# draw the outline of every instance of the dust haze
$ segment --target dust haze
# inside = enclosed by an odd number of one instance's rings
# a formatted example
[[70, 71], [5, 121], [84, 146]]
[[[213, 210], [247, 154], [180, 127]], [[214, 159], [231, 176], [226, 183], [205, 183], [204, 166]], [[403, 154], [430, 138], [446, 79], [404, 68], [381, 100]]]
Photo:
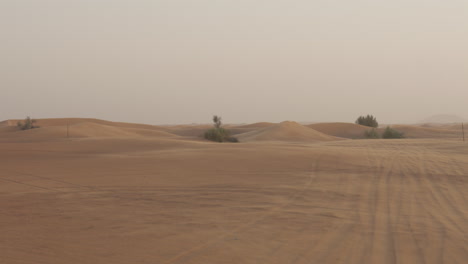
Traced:
[[219, 114], [231, 123], [245, 123], [263, 121], [277, 122], [288, 120], [311, 122], [352, 122], [358, 115], [372, 113], [385, 123], [414, 123], [436, 114], [452, 114], [467, 118], [468, 76], [468, 22], [466, 1], [352, 1], [148, 1], [97, 0], [73, 1], [25, 1], [2, 0], [0, 4], [1, 56], [0, 68], [2, 75], [0, 82], [2, 97], [0, 119], [23, 118], [27, 115], [38, 117], [90, 117], [112, 120], [156, 124], [208, 123], [212, 114]]

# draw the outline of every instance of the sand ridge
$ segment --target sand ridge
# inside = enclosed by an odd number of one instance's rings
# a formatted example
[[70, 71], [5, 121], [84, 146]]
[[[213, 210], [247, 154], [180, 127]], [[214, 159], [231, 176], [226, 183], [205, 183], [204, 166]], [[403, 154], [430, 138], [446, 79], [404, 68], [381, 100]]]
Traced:
[[238, 126], [238, 128], [257, 128], [255, 129], [269, 127], [276, 125], [276, 123], [266, 122], [259, 122], [255, 123], [249, 124]]
[[405, 137], [412, 138], [448, 138], [461, 139], [462, 137], [461, 125], [458, 125], [458, 131], [455, 126], [451, 126], [447, 128], [441, 127], [426, 127], [410, 125], [392, 125], [391, 127], [401, 132], [403, 132]]
[[242, 142], [263, 141], [275, 141], [298, 142], [314, 142], [325, 141], [340, 140], [340, 138], [335, 137], [328, 135], [322, 133], [306, 127], [295, 122], [285, 121], [275, 125], [263, 128], [249, 132], [237, 135], [236, 137]]
[[167, 132], [163, 129], [156, 126], [137, 124], [113, 122], [95, 119], [71, 118], [63, 118], [61, 119], [39, 119], [37, 123], [38, 128], [23, 131], [17, 128], [16, 123], [20, 120], [10, 120], [2, 122], [4, 126], [0, 127], [0, 134], [3, 139], [31, 140], [53, 140], [67, 138], [67, 136], [71, 138], [108, 138], [125, 137], [129, 138], [140, 137], [169, 138], [178, 137], [177, 135]]
[[338, 137], [353, 139], [360, 139], [365, 138], [365, 132], [371, 130], [371, 127], [364, 126], [352, 123], [343, 123], [338, 122], [334, 123], [319, 123], [307, 125], [306, 126], [313, 129], [326, 134]]

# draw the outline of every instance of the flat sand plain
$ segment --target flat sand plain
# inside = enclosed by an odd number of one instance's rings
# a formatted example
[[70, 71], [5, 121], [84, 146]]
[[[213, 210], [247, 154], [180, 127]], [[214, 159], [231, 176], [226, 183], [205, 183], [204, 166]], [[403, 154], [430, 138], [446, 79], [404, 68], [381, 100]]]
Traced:
[[[0, 263], [16, 264], [23, 263], [160, 263], [212, 264], [233, 263], [412, 263], [468, 263], [468, 145], [449, 134], [446, 139], [438, 132], [436, 138], [416, 138], [397, 140], [353, 140], [334, 137], [347, 134], [336, 130], [328, 136], [320, 134], [332, 130], [325, 124], [322, 132], [290, 122], [231, 127], [246, 134], [238, 136], [249, 140], [239, 143], [212, 143], [195, 136], [206, 127], [189, 126], [159, 127], [83, 119], [58, 120], [40, 120], [41, 128], [28, 131], [17, 131], [13, 121], [0, 123]], [[67, 122], [70, 130], [70, 138], [65, 137]], [[289, 142], [288, 135], [298, 137]]]

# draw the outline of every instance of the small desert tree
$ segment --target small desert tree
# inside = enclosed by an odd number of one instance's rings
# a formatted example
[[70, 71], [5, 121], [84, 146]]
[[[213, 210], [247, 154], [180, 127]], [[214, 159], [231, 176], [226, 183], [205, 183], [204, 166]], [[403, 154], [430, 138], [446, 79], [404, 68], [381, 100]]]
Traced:
[[391, 128], [392, 127], [387, 126], [383, 134], [382, 133], [382, 138], [387, 139], [393, 139], [404, 138], [404, 134], [403, 133]]
[[27, 130], [31, 129], [38, 128], [38, 126], [33, 125], [38, 122], [36, 120], [31, 118], [28, 115], [23, 122], [19, 121], [17, 124], [18, 127], [22, 130]]
[[213, 118], [214, 127], [218, 129], [221, 128], [222, 123], [221, 121], [221, 117], [220, 117], [216, 115], [214, 115]]
[[221, 117], [216, 115], [212, 117], [214, 127], [206, 131], [204, 135], [205, 139], [206, 139], [217, 142], [238, 142], [237, 138], [233, 137], [230, 136], [230, 131], [222, 127]]
[[355, 123], [361, 125], [375, 128], [378, 127], [378, 123], [376, 119], [373, 115], [369, 115], [365, 116], [359, 116], [355, 122]]

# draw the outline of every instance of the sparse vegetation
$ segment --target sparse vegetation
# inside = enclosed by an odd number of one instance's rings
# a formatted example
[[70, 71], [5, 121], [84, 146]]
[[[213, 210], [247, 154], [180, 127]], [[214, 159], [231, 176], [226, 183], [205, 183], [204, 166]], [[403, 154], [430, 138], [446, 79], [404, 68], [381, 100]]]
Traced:
[[391, 128], [392, 127], [387, 126], [383, 134], [382, 133], [382, 138], [389, 139], [393, 139], [404, 138], [404, 134], [403, 133]]
[[221, 127], [222, 126], [221, 117], [216, 115], [213, 118], [214, 127], [206, 131], [204, 135], [205, 139], [206, 139], [217, 142], [238, 142], [238, 139], [234, 137], [230, 136], [230, 131]]
[[377, 132], [376, 129], [373, 129], [365, 131], [365, 137], [369, 139], [376, 139], [380, 138], [380, 136]]
[[230, 134], [229, 136], [229, 131], [224, 129], [225, 128], [212, 128], [208, 130], [207, 130], [204, 135], [205, 139], [211, 140], [212, 141], [221, 142], [228, 141]]
[[356, 121], [354, 122], [357, 124], [366, 126], [376, 128], [378, 127], [378, 123], [376, 119], [377, 118], [372, 115], [368, 115], [366, 116], [362, 116], [358, 117]]
[[39, 128], [39, 126], [36, 126], [33, 124], [37, 123], [37, 120], [33, 119], [28, 116], [27, 116], [24, 121], [24, 122], [19, 121], [17, 124], [18, 127], [22, 130], [28, 130], [30, 129]]
[[212, 117], [214, 118], [213, 119], [214, 127], [218, 129], [221, 128], [222, 123], [221, 121], [221, 117], [220, 117], [216, 115]]

